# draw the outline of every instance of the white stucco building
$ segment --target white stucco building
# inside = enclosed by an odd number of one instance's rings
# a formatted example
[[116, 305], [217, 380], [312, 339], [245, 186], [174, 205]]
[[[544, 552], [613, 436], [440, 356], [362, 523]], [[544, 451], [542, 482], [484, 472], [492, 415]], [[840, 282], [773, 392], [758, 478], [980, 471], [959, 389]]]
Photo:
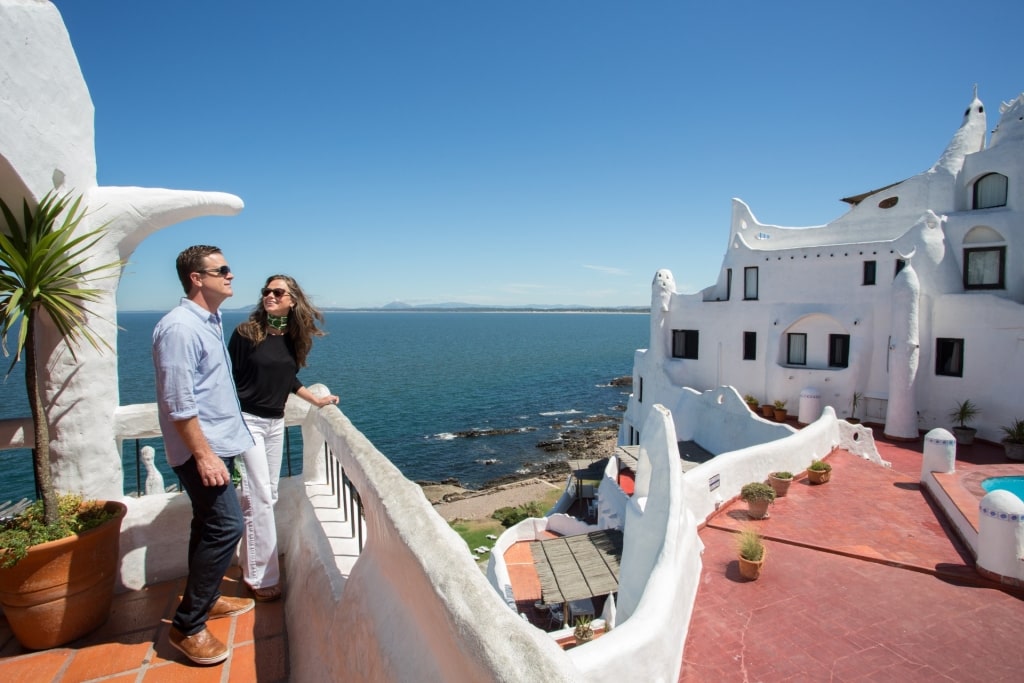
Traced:
[[[974, 425], [982, 438], [999, 441], [1003, 426], [1024, 415], [1024, 185], [1024, 94], [1000, 107], [1000, 121], [987, 141], [986, 108], [974, 93], [960, 125], [937, 163], [914, 177], [844, 199], [852, 208], [827, 225], [799, 228], [760, 224], [747, 204], [734, 199], [728, 247], [716, 283], [693, 295], [676, 293], [672, 272], [660, 269], [653, 280], [650, 345], [634, 357], [634, 392], [624, 420], [621, 443], [638, 443], [639, 428], [652, 404], [675, 405], [684, 386], [702, 391], [728, 384], [765, 402], [785, 400], [791, 414], [796, 414], [802, 397], [819, 396], [821, 406], [831, 405], [839, 416], [849, 416], [854, 391], [862, 396], [856, 417], [883, 424], [886, 436], [914, 439], [929, 428], [953, 426], [949, 414], [960, 400], [969, 399], [981, 409]], [[801, 423], [819, 417], [800, 415]]]

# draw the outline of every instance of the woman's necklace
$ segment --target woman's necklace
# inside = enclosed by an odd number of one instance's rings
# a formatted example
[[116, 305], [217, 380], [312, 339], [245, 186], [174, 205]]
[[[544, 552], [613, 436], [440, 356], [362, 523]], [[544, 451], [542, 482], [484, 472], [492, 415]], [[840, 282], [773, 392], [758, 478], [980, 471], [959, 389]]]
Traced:
[[287, 326], [288, 316], [276, 316], [268, 314], [268, 325], [280, 333], [284, 331]]

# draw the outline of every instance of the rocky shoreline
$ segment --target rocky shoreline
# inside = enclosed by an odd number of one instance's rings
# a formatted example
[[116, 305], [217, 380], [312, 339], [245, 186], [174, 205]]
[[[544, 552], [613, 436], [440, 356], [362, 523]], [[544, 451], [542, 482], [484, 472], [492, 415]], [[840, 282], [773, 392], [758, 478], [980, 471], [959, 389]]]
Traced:
[[[515, 489], [524, 489], [525, 484], [535, 485], [541, 483], [562, 488], [570, 472], [569, 460], [597, 460], [611, 456], [615, 449], [621, 418], [614, 415], [595, 415], [567, 424], [556, 423], [552, 428], [561, 430], [557, 439], [539, 442], [536, 447], [548, 453], [562, 456], [535, 463], [527, 463], [526, 472], [506, 475], [487, 481], [478, 489], [466, 489], [457, 478], [451, 477], [439, 482], [427, 481], [417, 481], [429, 501], [436, 506], [452, 503], [462, 500], [495, 494]], [[620, 376], [609, 381], [610, 386], [628, 387], [632, 385], [632, 376]], [[479, 436], [480, 432], [466, 432], [464, 437]], [[626, 406], [617, 406], [615, 410], [624, 411]]]
[[[466, 489], [456, 477], [448, 478], [440, 482], [424, 481], [416, 482], [423, 490], [428, 500], [435, 505], [453, 502], [518, 487], [527, 482], [541, 481], [561, 488], [570, 473], [569, 460], [579, 459], [596, 460], [613, 455], [618, 435], [618, 419], [607, 416], [597, 416], [586, 421], [603, 423], [592, 427], [574, 427], [563, 432], [557, 440], [538, 443], [537, 447], [549, 453], [561, 454], [565, 457], [534, 463], [528, 463], [528, 472], [506, 475], [485, 482], [480, 489]], [[613, 418], [617, 424], [606, 424]]]

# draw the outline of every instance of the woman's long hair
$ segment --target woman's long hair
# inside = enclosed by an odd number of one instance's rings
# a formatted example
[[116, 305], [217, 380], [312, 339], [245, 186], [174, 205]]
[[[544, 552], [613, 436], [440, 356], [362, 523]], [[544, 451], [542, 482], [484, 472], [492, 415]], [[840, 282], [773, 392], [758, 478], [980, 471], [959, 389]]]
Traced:
[[[287, 275], [277, 274], [268, 277], [263, 287], [268, 287], [273, 280], [285, 280], [293, 305], [289, 312], [286, 334], [292, 341], [299, 368], [305, 367], [307, 358], [312, 346], [313, 337], [323, 336], [327, 333], [317, 326], [324, 323], [323, 314], [311, 304], [295, 279]], [[238, 326], [238, 332], [258, 346], [267, 336], [268, 322], [268, 314], [264, 306], [264, 297], [260, 296], [256, 307], [247, 321]]]

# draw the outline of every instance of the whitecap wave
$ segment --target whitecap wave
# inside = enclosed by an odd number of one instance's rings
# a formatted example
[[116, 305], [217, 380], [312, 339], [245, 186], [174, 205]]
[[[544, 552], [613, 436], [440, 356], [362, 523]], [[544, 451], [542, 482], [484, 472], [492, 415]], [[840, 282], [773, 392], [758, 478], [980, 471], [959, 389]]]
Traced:
[[458, 438], [456, 434], [448, 432], [436, 434], [434, 436], [435, 439], [443, 441], [449, 441], [454, 440]]
[[557, 411], [552, 411], [538, 413], [542, 416], [547, 417], [562, 415], [580, 414], [582, 411], [575, 409], [569, 409], [571, 410]]

